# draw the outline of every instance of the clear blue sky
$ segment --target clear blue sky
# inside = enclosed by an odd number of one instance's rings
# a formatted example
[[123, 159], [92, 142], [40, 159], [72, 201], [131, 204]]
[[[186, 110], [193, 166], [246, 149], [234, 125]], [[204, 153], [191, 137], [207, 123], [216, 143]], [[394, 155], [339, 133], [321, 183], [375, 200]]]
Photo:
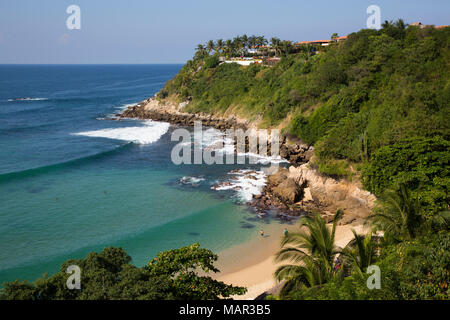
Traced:
[[[242, 34], [272, 36], [295, 41], [321, 39], [328, 39], [333, 32], [343, 35], [365, 28], [367, 16], [366, 9], [371, 3], [381, 7], [381, 21], [402, 18], [408, 23], [419, 21], [425, 24], [450, 24], [450, 0], [411, 0], [407, 1], [395, 0], [344, 0], [340, 1], [310, 0], [260, 0], [256, 1], [244, 0], [163, 0], [159, 1], [147, 0], [110, 1], [102, 0], [0, 0], [0, 63], [182, 63], [191, 58], [197, 43], [205, 43], [208, 39], [229, 38]], [[81, 30], [67, 30], [66, 25], [67, 14], [65, 9], [72, 4], [77, 4], [81, 9]]]

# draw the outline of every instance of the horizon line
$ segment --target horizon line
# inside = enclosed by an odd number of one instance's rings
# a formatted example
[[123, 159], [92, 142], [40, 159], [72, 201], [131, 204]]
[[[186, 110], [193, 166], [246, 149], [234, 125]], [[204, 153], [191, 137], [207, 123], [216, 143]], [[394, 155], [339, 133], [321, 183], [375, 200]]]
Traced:
[[0, 65], [172, 65], [185, 64], [186, 62], [165, 62], [157, 63], [159, 62], [151, 63], [4, 63], [0, 62]]

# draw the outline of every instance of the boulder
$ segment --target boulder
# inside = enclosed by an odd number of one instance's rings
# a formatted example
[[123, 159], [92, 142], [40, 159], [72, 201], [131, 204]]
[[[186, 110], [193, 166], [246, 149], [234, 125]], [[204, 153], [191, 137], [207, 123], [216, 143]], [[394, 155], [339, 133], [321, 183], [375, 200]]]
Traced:
[[268, 177], [268, 181], [270, 185], [277, 186], [281, 183], [286, 180], [289, 174], [289, 170], [285, 168], [279, 168], [278, 171]]
[[285, 159], [289, 156], [289, 152], [287, 147], [284, 145], [283, 144], [280, 148], [280, 156]]
[[301, 190], [292, 178], [287, 178], [277, 186], [272, 189], [272, 192], [279, 198], [283, 201], [288, 204], [293, 204], [301, 199]]

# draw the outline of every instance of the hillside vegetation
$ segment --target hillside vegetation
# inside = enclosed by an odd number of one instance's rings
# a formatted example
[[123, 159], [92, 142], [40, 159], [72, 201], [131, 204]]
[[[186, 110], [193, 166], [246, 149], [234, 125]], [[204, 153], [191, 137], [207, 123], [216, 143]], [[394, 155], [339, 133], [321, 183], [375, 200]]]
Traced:
[[450, 28], [421, 28], [413, 26], [408, 27], [400, 20], [395, 23], [386, 22], [380, 31], [366, 29], [349, 35], [347, 41], [332, 43], [315, 54], [308, 47], [293, 54], [283, 54], [280, 62], [272, 67], [254, 64], [246, 67], [235, 64], [219, 63], [220, 50], [199, 50], [193, 59], [188, 62], [174, 79], [168, 82], [159, 94], [159, 98], [173, 97], [179, 101], [192, 100], [186, 109], [191, 112], [224, 113], [228, 111], [257, 121], [262, 128], [281, 125], [291, 134], [316, 147], [317, 164], [320, 172], [336, 176], [350, 176], [351, 171], [362, 171], [364, 186], [379, 196], [387, 188], [401, 182], [414, 190], [419, 189], [425, 192], [421, 197], [425, 205], [435, 212], [447, 208], [450, 179], [448, 170], [450, 158], [449, 144], [450, 58]]

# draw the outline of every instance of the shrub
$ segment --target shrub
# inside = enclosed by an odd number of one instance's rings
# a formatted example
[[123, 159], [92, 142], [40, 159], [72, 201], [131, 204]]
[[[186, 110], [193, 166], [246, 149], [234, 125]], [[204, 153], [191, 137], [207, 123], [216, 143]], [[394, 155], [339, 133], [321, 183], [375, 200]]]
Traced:
[[336, 178], [340, 178], [345, 177], [351, 180], [352, 174], [349, 168], [349, 163], [345, 160], [319, 160], [317, 164], [318, 166], [318, 171], [323, 174]]
[[438, 136], [433, 138], [426, 138], [418, 137], [405, 140], [382, 148], [375, 152], [371, 158], [370, 162], [363, 167], [362, 176], [363, 184], [366, 189], [379, 196], [383, 193], [385, 189], [392, 187], [400, 183], [404, 183], [408, 188], [413, 190], [413, 194], [421, 201], [429, 215], [437, 212], [437, 211], [446, 209], [449, 201], [448, 196], [450, 181], [450, 173], [449, 169], [450, 161], [450, 141]]
[[214, 68], [219, 65], [219, 58], [215, 55], [214, 55], [206, 58], [205, 61], [204, 68]]

